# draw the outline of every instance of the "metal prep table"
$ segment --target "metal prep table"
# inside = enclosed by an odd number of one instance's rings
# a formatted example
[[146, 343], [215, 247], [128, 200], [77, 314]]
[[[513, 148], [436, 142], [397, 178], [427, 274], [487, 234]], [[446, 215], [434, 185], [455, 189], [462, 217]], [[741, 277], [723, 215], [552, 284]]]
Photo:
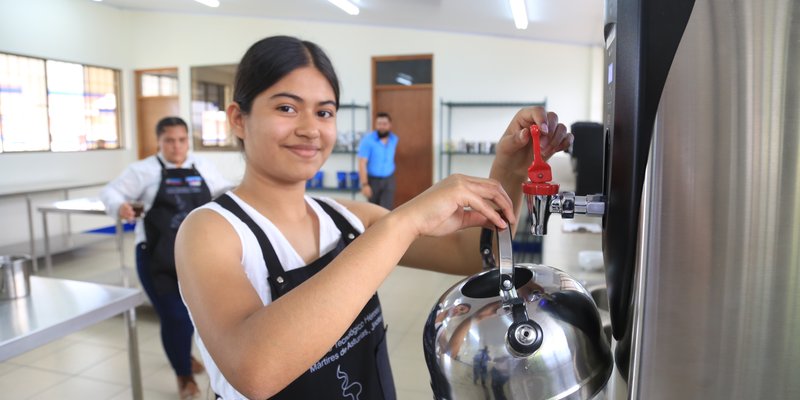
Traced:
[[28, 247], [34, 269], [38, 271], [38, 264], [36, 248], [36, 241], [34, 236], [33, 223], [33, 217], [32, 196], [36, 194], [63, 191], [65, 198], [68, 198], [70, 190], [80, 189], [105, 185], [106, 181], [59, 181], [57, 182], [44, 182], [28, 184], [0, 185], [0, 199], [23, 196], [25, 200], [27, 212], [29, 241]]
[[119, 314], [124, 314], [128, 335], [128, 351], [133, 399], [142, 400], [142, 388], [139, 358], [135, 308], [144, 302], [144, 296], [139, 289], [117, 287], [93, 283], [35, 276], [30, 277], [31, 288], [29, 296], [12, 300], [0, 300], [0, 361], [6, 360], [62, 337]]
[[[42, 215], [44, 243], [45, 263], [48, 275], [52, 275], [52, 266], [51, 239], [49, 233], [47, 217], [48, 213], [75, 214], [106, 216], [104, 204], [98, 198], [79, 198], [70, 200], [58, 201], [38, 207]], [[115, 228], [116, 238], [122, 272], [123, 286], [128, 287], [128, 272], [125, 265], [122, 221], [118, 217], [115, 220]], [[73, 247], [73, 237], [71, 233], [65, 237], [66, 242], [65, 246], [69, 248]]]

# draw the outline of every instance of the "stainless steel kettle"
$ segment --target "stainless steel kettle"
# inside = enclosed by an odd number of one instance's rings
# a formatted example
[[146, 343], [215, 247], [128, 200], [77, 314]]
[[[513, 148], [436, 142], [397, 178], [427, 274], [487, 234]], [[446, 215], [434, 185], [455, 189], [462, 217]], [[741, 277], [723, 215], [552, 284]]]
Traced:
[[[459, 282], [442, 295], [430, 314], [423, 331], [423, 346], [432, 384], [435, 399], [592, 399], [602, 391], [612, 371], [612, 359], [597, 307], [589, 293], [578, 281], [558, 269], [542, 265], [513, 263], [510, 230], [496, 232], [498, 240], [499, 266], [469, 277]], [[491, 246], [483, 246], [484, 262], [494, 263], [493, 257], [486, 257]]]

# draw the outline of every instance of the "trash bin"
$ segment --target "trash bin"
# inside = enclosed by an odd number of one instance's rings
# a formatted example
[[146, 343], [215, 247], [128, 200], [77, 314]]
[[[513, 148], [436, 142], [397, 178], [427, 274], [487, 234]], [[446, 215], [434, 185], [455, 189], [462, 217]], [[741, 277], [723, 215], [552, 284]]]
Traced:
[[0, 300], [5, 300], [18, 298], [30, 295], [30, 280], [31, 268], [30, 257], [26, 255], [2, 255], [0, 258]]

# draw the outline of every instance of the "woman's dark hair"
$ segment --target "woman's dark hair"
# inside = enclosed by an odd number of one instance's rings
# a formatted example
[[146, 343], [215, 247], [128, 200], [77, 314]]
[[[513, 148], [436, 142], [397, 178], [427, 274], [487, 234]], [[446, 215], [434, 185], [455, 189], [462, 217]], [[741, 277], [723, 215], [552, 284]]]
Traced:
[[328, 81], [333, 89], [335, 96], [336, 106], [338, 110], [340, 91], [338, 79], [331, 61], [320, 47], [314, 43], [287, 36], [273, 36], [258, 41], [249, 48], [238, 65], [235, 79], [233, 99], [239, 106], [243, 113], [247, 114], [251, 112], [253, 101], [259, 94], [273, 85], [297, 68], [312, 66], [319, 70]]
[[185, 128], [188, 133], [188, 126], [186, 122], [182, 118], [174, 116], [170, 116], [162, 119], [157, 123], [156, 130], [156, 135], [158, 139], [166, 130], [166, 128], [174, 126], [181, 126]]

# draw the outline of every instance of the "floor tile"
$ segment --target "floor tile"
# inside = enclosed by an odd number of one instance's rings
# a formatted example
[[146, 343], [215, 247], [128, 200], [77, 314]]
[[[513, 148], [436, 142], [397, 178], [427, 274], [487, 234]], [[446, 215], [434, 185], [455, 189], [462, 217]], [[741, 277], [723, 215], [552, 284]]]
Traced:
[[[128, 351], [117, 354], [81, 372], [80, 376], [92, 379], [113, 383], [128, 385], [130, 384], [130, 368]], [[140, 369], [143, 382], [149, 379], [153, 373], [168, 365], [166, 357], [161, 357], [145, 353], [140, 353], [139, 356]]]
[[4, 399], [26, 399], [43, 392], [60, 383], [70, 380], [74, 376], [28, 367], [21, 367], [1, 376], [0, 377], [0, 392]]
[[66, 400], [106, 399], [108, 399], [125, 391], [127, 386], [98, 381], [81, 377], [73, 377], [69, 379], [57, 384], [42, 392], [30, 398], [30, 400], [49, 400], [53, 399]]
[[8, 363], [0, 363], [0, 376], [2, 376], [15, 370], [19, 368], [20, 368], [20, 366]]
[[54, 352], [49, 355], [35, 361], [29, 365], [33, 367], [60, 373], [73, 375], [78, 374], [98, 363], [123, 352], [123, 350], [116, 348], [83, 343], [76, 343], [63, 349]]
[[10, 359], [6, 362], [11, 364], [22, 365], [31, 365], [35, 362], [54, 353], [79, 342], [74, 339], [68, 338], [62, 338], [46, 344]]

